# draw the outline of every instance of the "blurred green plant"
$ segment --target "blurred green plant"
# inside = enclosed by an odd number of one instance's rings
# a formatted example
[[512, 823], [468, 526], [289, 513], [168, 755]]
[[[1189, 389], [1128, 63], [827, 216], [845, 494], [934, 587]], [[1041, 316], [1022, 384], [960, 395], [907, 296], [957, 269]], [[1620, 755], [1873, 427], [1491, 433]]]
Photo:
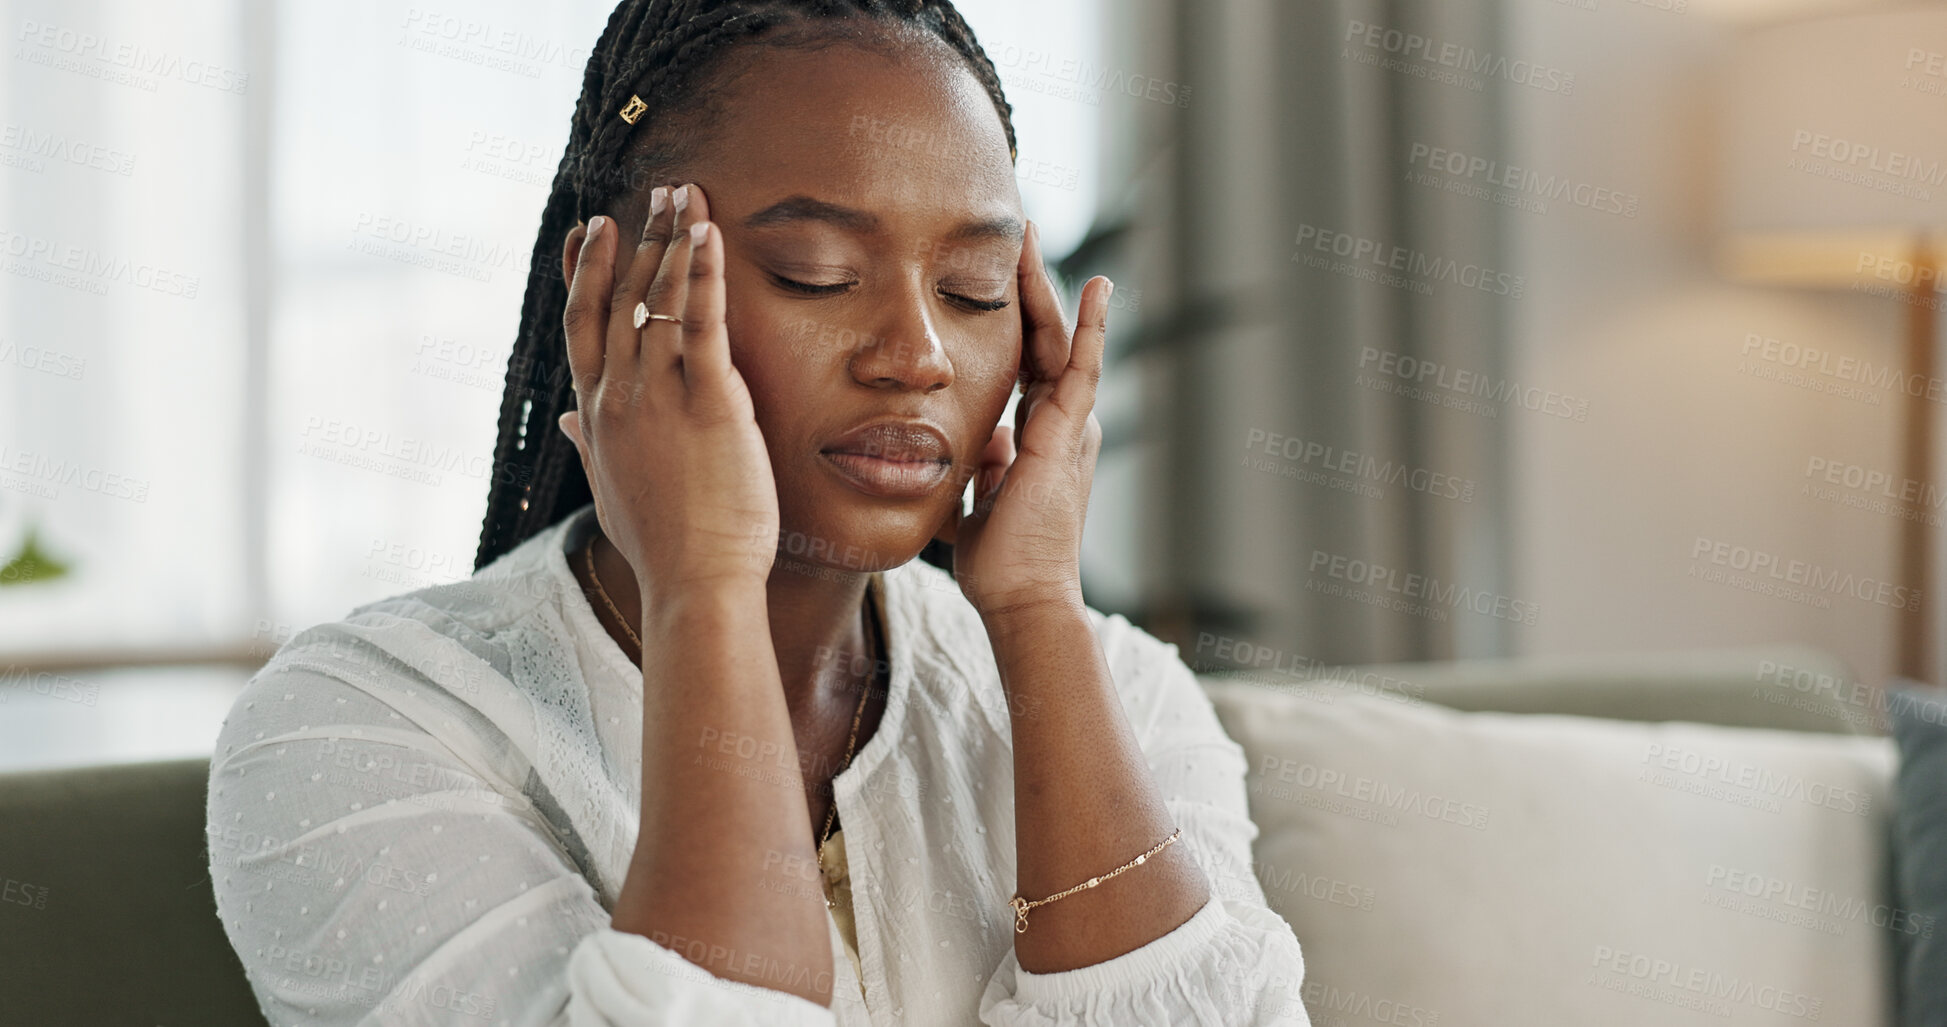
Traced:
[[70, 570], [70, 565], [56, 558], [41, 547], [37, 525], [29, 524], [19, 551], [0, 566], [0, 587], [22, 585], [40, 581], [55, 580], [66, 576]]

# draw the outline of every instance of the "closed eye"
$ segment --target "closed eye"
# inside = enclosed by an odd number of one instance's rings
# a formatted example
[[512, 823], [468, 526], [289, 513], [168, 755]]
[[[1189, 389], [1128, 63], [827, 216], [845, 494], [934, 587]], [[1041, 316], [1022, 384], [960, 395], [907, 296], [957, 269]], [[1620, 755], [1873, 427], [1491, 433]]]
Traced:
[[801, 282], [771, 273], [772, 280], [779, 286], [790, 291], [812, 296], [827, 296], [836, 295], [849, 289], [857, 283], [853, 282], [844, 282], [826, 285]]
[[977, 299], [953, 293], [943, 292], [941, 294], [950, 300], [977, 311], [988, 312], [1003, 310], [1010, 305], [1010, 301], [1004, 298], [990, 301]]
[[[840, 294], [856, 286], [857, 282], [845, 282], [830, 284], [818, 284], [803, 282], [772, 273], [769, 277], [781, 288], [807, 296], [832, 296]], [[995, 312], [1005, 309], [1012, 304], [1008, 299], [983, 300], [958, 294], [942, 291], [941, 295], [951, 301], [978, 312]]]

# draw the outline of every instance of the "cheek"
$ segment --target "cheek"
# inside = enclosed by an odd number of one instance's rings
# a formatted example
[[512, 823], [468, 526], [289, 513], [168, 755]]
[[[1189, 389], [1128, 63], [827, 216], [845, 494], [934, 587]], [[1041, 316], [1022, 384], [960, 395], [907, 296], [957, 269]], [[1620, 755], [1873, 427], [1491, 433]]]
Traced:
[[790, 303], [755, 293], [751, 283], [737, 282], [734, 277], [726, 280], [726, 323], [732, 361], [750, 393], [757, 423], [774, 448], [783, 440], [795, 437], [793, 426], [804, 421], [807, 407], [826, 391], [822, 382], [828, 371], [818, 361], [816, 326], [790, 309]]
[[969, 405], [979, 413], [983, 428], [990, 428], [997, 422], [1014, 390], [1022, 364], [1021, 333], [1016, 325], [1009, 331], [967, 339], [955, 361], [958, 388], [963, 389]]

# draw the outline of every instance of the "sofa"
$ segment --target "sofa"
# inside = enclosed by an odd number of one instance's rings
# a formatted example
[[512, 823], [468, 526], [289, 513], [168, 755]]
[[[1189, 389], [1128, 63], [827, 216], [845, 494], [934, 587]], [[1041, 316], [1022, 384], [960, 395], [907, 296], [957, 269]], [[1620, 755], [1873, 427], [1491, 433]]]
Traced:
[[264, 1020], [215, 913], [204, 839], [206, 759], [0, 775], [0, 1022], [10, 1027], [92, 1027], [96, 1025], [141, 1025], [145, 1027], [262, 1027]]
[[1204, 681], [1221, 721], [1251, 761], [1246, 784], [1257, 835], [1250, 872], [1306, 949], [1304, 980], [1244, 982], [1306, 1008], [1314, 1025], [1572, 1024], [1583, 1026], [1817, 1023], [1877, 1027], [1893, 1023], [1899, 946], [1935, 931], [1934, 917], [1893, 900], [1890, 851], [1899, 756], [1884, 734], [1890, 700], [1827, 655], [1797, 648], [1701, 653], [1347, 669], [1317, 681], [1262, 671]]
[[[1895, 759], [1870, 697], [1833, 657], [1808, 649], [1777, 647], [1674, 654], [1356, 667], [1297, 676], [1275, 665], [1201, 674], [1218, 716], [1247, 753], [1252, 814], [1261, 829], [1250, 872], [1306, 948], [1304, 979], [1236, 981], [1305, 1005], [1314, 1024], [1729, 1023], [1813, 1022], [1876, 1026], [1890, 1020], [1890, 932], [1905, 929], [1886, 895], [1886, 822]], [[188, 761], [0, 775], [0, 1023], [222, 1027], [264, 1023], [214, 913], [203, 833], [206, 762]], [[1756, 773], [1799, 783], [1746, 790]]]

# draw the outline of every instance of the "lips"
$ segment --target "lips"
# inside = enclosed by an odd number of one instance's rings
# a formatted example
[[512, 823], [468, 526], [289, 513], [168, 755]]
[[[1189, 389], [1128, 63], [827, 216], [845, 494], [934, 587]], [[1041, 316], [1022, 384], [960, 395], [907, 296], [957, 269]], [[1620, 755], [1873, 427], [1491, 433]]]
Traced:
[[941, 430], [922, 421], [890, 419], [871, 422], [852, 429], [826, 445], [821, 451], [828, 464], [855, 488], [870, 495], [892, 498], [916, 498], [928, 495], [946, 481], [951, 469], [951, 451]]
[[865, 424], [846, 433], [824, 447], [822, 451], [828, 454], [849, 454], [907, 463], [935, 463], [950, 460], [950, 451], [943, 434], [936, 427], [919, 421], [883, 420]]

